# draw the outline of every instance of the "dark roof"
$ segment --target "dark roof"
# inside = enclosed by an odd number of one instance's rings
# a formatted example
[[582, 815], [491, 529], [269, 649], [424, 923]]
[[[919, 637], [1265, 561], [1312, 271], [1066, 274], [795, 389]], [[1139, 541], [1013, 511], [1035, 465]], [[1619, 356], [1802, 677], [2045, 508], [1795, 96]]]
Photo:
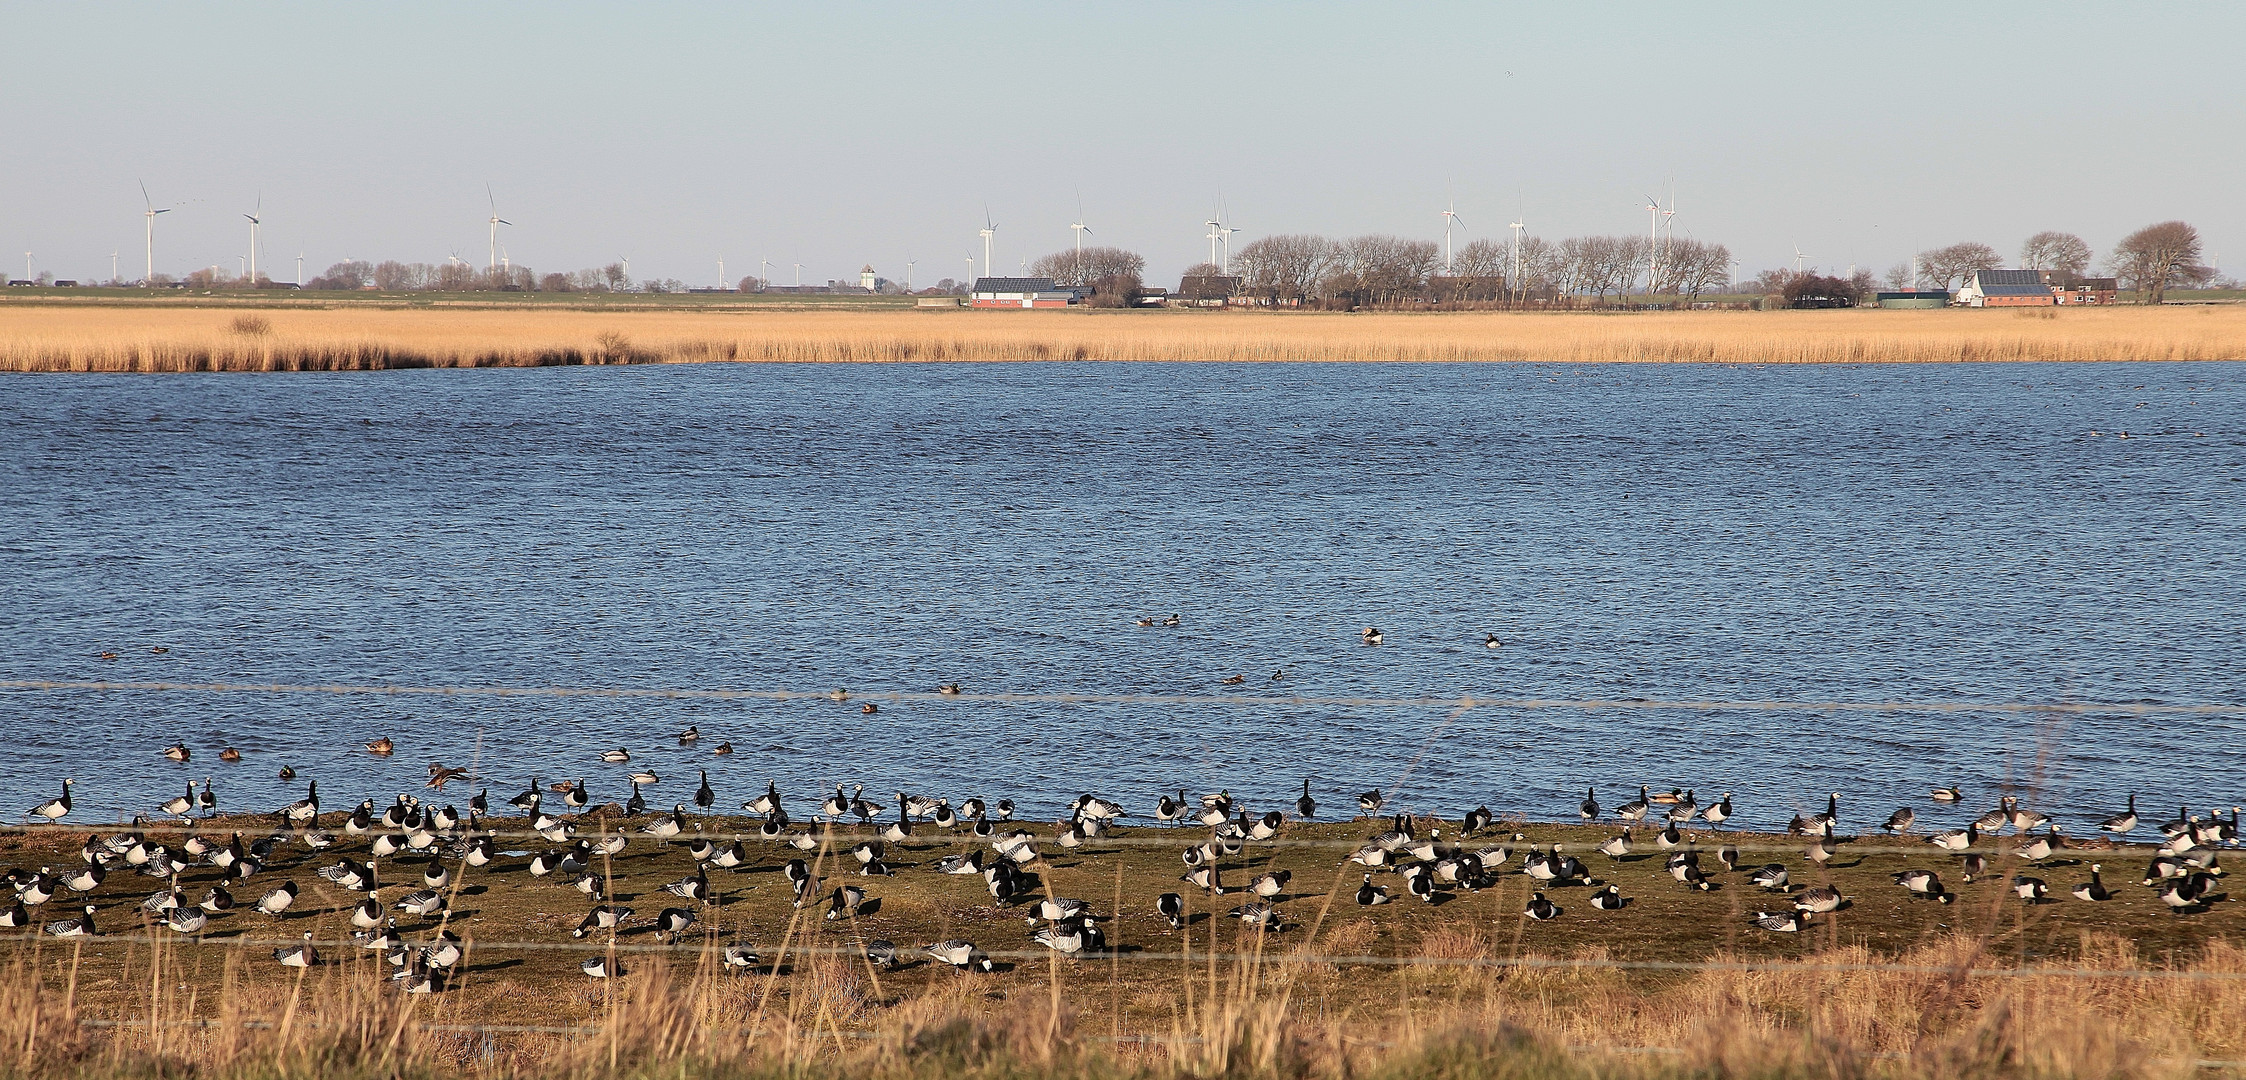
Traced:
[[1947, 300], [1950, 295], [1946, 290], [1908, 290], [1906, 291], [1885, 291], [1876, 293], [1876, 299], [1880, 301], [1914, 299]]
[[1054, 291], [1056, 287], [1054, 279], [1042, 277], [982, 277], [975, 281], [972, 291], [977, 292], [1008, 293], [1029, 293]]
[[2111, 277], [2085, 278], [2079, 280], [2075, 287], [2095, 291], [2118, 291], [2118, 279]]
[[1985, 296], [2025, 296], [2048, 295], [2051, 289], [2043, 280], [2042, 272], [2035, 270], [2012, 269], [1977, 270], [1975, 282]]
[[1226, 299], [1239, 293], [1243, 278], [1236, 276], [1207, 275], [1182, 277], [1180, 286], [1174, 295], [1191, 300], [1216, 299]]

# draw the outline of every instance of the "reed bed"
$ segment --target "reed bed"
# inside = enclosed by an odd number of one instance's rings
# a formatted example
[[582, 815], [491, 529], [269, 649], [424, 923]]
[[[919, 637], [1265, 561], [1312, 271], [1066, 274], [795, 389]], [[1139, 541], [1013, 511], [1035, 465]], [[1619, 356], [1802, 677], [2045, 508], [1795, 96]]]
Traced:
[[337, 307], [241, 310], [149, 304], [90, 307], [15, 304], [0, 307], [0, 370], [26, 372], [310, 371], [702, 362], [1195, 361], [1670, 362], [1731, 364], [2246, 360], [2246, 306], [2067, 310], [1559, 313], [1458, 312], [1442, 313], [987, 311], [629, 311]]
[[[994, 991], [987, 981], [957, 980], [893, 999], [874, 995], [860, 965], [833, 957], [810, 958], [791, 973], [799, 990], [782, 1000], [760, 976], [723, 976], [708, 953], [679, 967], [657, 961], [612, 984], [540, 988], [548, 998], [587, 998], [593, 1018], [580, 1028], [484, 1027], [452, 1000], [409, 998], [384, 989], [374, 960], [343, 962], [292, 979], [251, 979], [252, 959], [229, 953], [214, 987], [193, 989], [208, 974], [180, 950], [145, 950], [133, 971], [141, 989], [134, 1007], [103, 1018], [77, 1001], [79, 965], [67, 947], [0, 969], [0, 1075], [40, 1078], [209, 1077], [780, 1077], [843, 1080], [1046, 1077], [1094, 1080], [1537, 1077], [2163, 1078], [2236, 1073], [2235, 1055], [2246, 987], [2237, 981], [1990, 977], [1971, 968], [1987, 942], [1962, 934], [1904, 957], [1949, 973], [1833, 972], [1831, 966], [1871, 956], [1843, 945], [1800, 971], [1708, 972], [1650, 983], [1608, 970], [1566, 968], [1443, 975], [1409, 969], [1360, 979], [1337, 995], [1331, 975], [1257, 964], [1253, 954], [1226, 958], [1203, 987], [1199, 970], [1179, 974], [1174, 1022], [1159, 1034], [1115, 1036], [1096, 1009], [1097, 993], [1058, 982]], [[2141, 962], [2124, 938], [2086, 941], [2086, 953], [2122, 968]], [[2223, 948], [2180, 971], [2237, 974], [2246, 955]]]

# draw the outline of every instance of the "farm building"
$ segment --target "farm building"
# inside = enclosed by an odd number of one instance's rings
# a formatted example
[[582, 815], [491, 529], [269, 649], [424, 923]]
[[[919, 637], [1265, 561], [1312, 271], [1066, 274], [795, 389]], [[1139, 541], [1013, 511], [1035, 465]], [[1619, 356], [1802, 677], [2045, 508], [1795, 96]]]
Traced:
[[1170, 294], [1167, 301], [1169, 306], [1224, 307], [1234, 297], [1240, 294], [1243, 280], [1240, 276], [1206, 275], [1184, 276], [1178, 289]]
[[1057, 287], [1053, 279], [1038, 277], [984, 277], [976, 280], [971, 291], [970, 306], [978, 308], [1035, 308], [1066, 307], [1079, 302], [1081, 293], [1074, 289]]
[[2053, 272], [2046, 271], [2042, 273], [2060, 305], [2109, 305], [2117, 302], [2119, 293], [2118, 280], [2112, 277], [2075, 279], [2071, 282], [2062, 281]]
[[2034, 270], [1998, 269], [1975, 271], [1952, 298], [1952, 304], [1974, 307], [2015, 307], [2052, 306], [2057, 302], [2051, 287], [2044, 282], [2042, 272]]
[[1876, 306], [1880, 308], [1942, 308], [1949, 304], [1952, 295], [1944, 290], [1879, 291], [1876, 295]]

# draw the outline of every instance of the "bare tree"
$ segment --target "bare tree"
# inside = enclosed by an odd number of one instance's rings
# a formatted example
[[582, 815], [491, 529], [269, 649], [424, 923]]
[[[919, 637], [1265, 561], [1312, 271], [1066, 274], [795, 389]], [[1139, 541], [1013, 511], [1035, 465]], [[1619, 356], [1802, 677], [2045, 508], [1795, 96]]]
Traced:
[[1427, 279], [1440, 264], [1439, 246], [1432, 242], [1376, 234], [1356, 237], [1340, 243], [1336, 264], [1343, 274], [1355, 281], [1349, 291], [1354, 302], [1375, 304], [1394, 303], [1420, 294]]
[[1136, 278], [1144, 272], [1144, 258], [1136, 253], [1113, 247], [1088, 247], [1080, 252], [1073, 248], [1040, 257], [1031, 263], [1031, 273], [1035, 276], [1051, 278], [1058, 284], [1072, 286], [1087, 286], [1099, 279], [1127, 275]]
[[1987, 244], [1975, 242], [1963, 242], [1920, 253], [1921, 276], [1941, 290], [1953, 290], [1976, 271], [1996, 269], [2004, 265], [2001, 256]]
[[603, 267], [600, 272], [608, 289], [612, 291], [623, 291], [629, 287], [630, 280], [620, 262], [615, 262]]
[[2212, 271], [2201, 265], [2201, 238], [2194, 227], [2182, 221], [2168, 221], [2145, 227], [2125, 237], [2108, 257], [2108, 267], [2154, 305], [2164, 302], [2166, 289], [2176, 285], [2187, 286], [2211, 277]]
[[1558, 246], [1543, 238], [1531, 235], [1523, 237], [1518, 246], [1519, 279], [1514, 285], [1516, 298], [1525, 300], [1530, 292], [1560, 291], [1563, 258]]
[[1734, 259], [1726, 246], [1688, 238], [1669, 242], [1667, 256], [1661, 264], [1663, 280], [1657, 291], [1672, 292], [1690, 302], [1706, 291], [1728, 284]]
[[363, 288], [371, 280], [376, 280], [376, 267], [364, 261], [353, 260], [333, 264], [307, 284], [307, 288], [323, 290], [355, 290]]
[[1487, 238], [1478, 238], [1455, 250], [1450, 275], [1455, 277], [1486, 278], [1506, 276], [1510, 268], [1510, 251], [1506, 242]]
[[1201, 277], [1224, 276], [1223, 269], [1215, 263], [1205, 262], [1188, 267], [1182, 274], [1181, 277]]
[[1233, 270], [1244, 278], [1243, 286], [1249, 293], [1273, 299], [1307, 299], [1318, 295], [1319, 288], [1331, 273], [1338, 255], [1337, 245], [1326, 237], [1304, 234], [1283, 234], [1261, 238], [1246, 245], [1232, 257]]
[[1912, 290], [1916, 283], [1912, 267], [1907, 263], [1899, 263], [1889, 268], [1884, 279], [1890, 290], [1899, 292]]
[[2021, 251], [2021, 264], [2025, 269], [2050, 270], [2060, 285], [2071, 286], [2082, 280], [2092, 261], [2092, 251], [2088, 244], [2074, 234], [2055, 231], [2042, 231], [2028, 238]]

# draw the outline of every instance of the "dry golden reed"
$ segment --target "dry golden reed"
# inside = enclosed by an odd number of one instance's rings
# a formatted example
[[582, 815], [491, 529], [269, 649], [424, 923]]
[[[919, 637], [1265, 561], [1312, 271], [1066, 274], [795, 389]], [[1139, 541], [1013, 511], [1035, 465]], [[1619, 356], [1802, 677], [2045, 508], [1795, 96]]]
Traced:
[[[1294, 1080], [1367, 1076], [1411, 1080], [1498, 1076], [1623, 1077], [2188, 1077], [2239, 1056], [2246, 985], [2233, 978], [2132, 978], [2118, 973], [2145, 965], [2125, 938], [2085, 941], [2081, 963], [2115, 978], [1998, 977], [1972, 970], [1990, 942], [1959, 934], [1890, 959], [1850, 945], [1817, 954], [1799, 969], [1651, 973], [1589, 967], [1453, 970], [1444, 982], [1422, 968], [1351, 968], [1341, 993], [1306, 994], [1287, 964], [1260, 968], [1250, 955], [1180, 976], [1179, 990], [1206, 993], [1163, 1033], [1117, 1039], [1098, 1018], [1097, 960], [1067, 966], [1064, 999], [1050, 1002], [1036, 980], [948, 979], [904, 1000], [873, 1000], [850, 959], [809, 960], [794, 973], [820, 985], [783, 1002], [764, 999], [759, 976], [725, 976], [707, 952], [686, 967], [652, 960], [619, 982], [543, 988], [541, 996], [585, 992], [599, 999], [589, 1031], [473, 1030], [480, 1017], [447, 995], [416, 1000], [387, 989], [380, 960], [356, 956], [296, 979], [247, 979], [242, 955], [217, 977], [172, 950], [141, 951], [133, 971], [146, 984], [138, 1002], [101, 1022], [73, 1000], [74, 953], [57, 948], [0, 969], [0, 1075], [35, 1077], [438, 1077], [787, 1077], [799, 1080], [936, 1080], [940, 1077]], [[2177, 975], [2236, 976], [2246, 953], [2219, 944]], [[1895, 959], [1919, 970], [1834, 970]]]
[[151, 305], [89, 307], [22, 306], [0, 309], [0, 370], [105, 372], [360, 370], [394, 368], [705, 362], [1133, 361], [1453, 361], [1804, 363], [2246, 360], [2246, 307], [2116, 308], [2021, 313], [1999, 310], [1590, 313], [1354, 313], [1225, 311], [746, 311], [328, 307], [268, 309], [232, 317], [221, 309]]

